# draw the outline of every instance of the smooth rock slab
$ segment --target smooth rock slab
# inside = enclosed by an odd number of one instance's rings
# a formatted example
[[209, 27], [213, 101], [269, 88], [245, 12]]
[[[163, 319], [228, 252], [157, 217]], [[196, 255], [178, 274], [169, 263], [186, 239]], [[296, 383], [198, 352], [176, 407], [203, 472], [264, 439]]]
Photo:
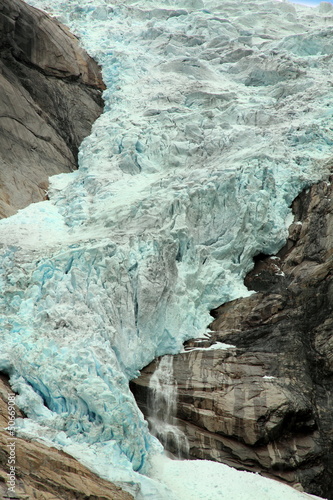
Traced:
[[77, 150], [84, 137], [90, 133], [91, 125], [101, 113], [103, 105], [100, 91], [104, 88], [99, 67], [79, 45], [78, 40], [62, 25], [42, 12], [25, 4], [20, 0], [2, 0], [0, 8], [0, 217], [5, 217], [30, 204], [45, 199], [47, 195], [48, 177], [63, 172], [69, 172], [77, 168]]

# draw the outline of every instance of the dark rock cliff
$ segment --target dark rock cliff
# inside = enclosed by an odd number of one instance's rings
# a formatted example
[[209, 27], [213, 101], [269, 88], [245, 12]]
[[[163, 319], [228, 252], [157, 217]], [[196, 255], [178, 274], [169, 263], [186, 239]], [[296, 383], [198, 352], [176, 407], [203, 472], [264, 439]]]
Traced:
[[0, 217], [6, 217], [31, 203], [45, 199], [49, 176], [63, 172], [69, 172], [77, 167], [77, 149], [83, 138], [89, 134], [92, 124], [100, 114], [103, 106], [101, 92], [104, 86], [98, 65], [80, 47], [76, 38], [63, 26], [42, 12], [29, 6], [20, 0], [2, 0], [0, 6]]
[[[322, 182], [305, 191], [294, 201], [293, 210], [295, 216], [287, 243], [277, 256], [258, 256], [253, 270], [247, 276], [245, 282], [249, 289], [256, 291], [252, 296], [227, 303], [211, 312], [215, 318], [211, 325], [212, 335], [208, 345], [219, 341], [234, 346], [221, 350], [212, 349], [190, 350], [174, 357], [174, 376], [178, 386], [177, 416], [179, 425], [189, 437], [190, 456], [219, 461], [238, 468], [255, 472], [284, 481], [300, 489], [328, 498], [333, 499], [333, 436], [332, 432], [333, 412], [332, 402], [333, 396], [333, 280], [333, 187], [330, 182]], [[154, 362], [143, 370], [141, 377], [132, 382], [133, 390], [143, 410], [147, 415], [147, 391], [150, 375], [156, 366]], [[190, 349], [201, 343], [190, 341], [186, 348]]]

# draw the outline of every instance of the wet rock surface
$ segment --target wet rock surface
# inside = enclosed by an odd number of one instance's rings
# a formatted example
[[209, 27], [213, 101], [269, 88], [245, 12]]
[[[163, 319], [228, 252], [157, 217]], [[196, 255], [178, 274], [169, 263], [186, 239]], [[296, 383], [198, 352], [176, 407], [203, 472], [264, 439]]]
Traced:
[[101, 112], [103, 107], [101, 92], [104, 86], [98, 65], [80, 48], [78, 40], [63, 26], [42, 12], [26, 4], [20, 0], [2, 0], [0, 9], [0, 217], [6, 217], [31, 203], [45, 199], [47, 195], [48, 177], [63, 172], [69, 172], [77, 168], [77, 153], [79, 144], [90, 132], [91, 126]]
[[[189, 341], [186, 352], [174, 357], [174, 374], [178, 387], [177, 417], [179, 425], [188, 435], [191, 457], [216, 460], [238, 468], [263, 474], [286, 482], [300, 489], [328, 498], [333, 498], [332, 465], [333, 444], [332, 425], [333, 326], [332, 249], [333, 245], [332, 186], [330, 182], [322, 182], [303, 192], [293, 203], [294, 221], [290, 227], [288, 243], [276, 256], [257, 255], [254, 268], [246, 277], [245, 283], [255, 294], [223, 305], [212, 312], [215, 319], [212, 323], [211, 349]], [[154, 369], [154, 363], [143, 370], [141, 377], [132, 383], [133, 390], [144, 412], [149, 378]], [[224, 348], [219, 342], [230, 345]]]

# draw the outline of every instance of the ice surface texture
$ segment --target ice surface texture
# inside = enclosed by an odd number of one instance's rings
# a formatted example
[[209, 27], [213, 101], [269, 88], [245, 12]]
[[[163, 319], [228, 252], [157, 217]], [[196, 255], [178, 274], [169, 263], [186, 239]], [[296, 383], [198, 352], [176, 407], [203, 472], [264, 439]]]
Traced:
[[259, 252], [275, 253], [285, 240], [289, 206], [300, 190], [324, 175], [333, 142], [332, 121], [332, 31], [329, 11], [276, 2], [192, 0], [139, 1], [79, 0], [29, 0], [31, 4], [54, 13], [80, 36], [83, 46], [103, 65], [106, 111], [95, 123], [92, 134], [81, 144], [79, 172], [51, 178], [50, 201], [36, 204], [0, 223], [2, 311], [0, 368], [11, 373], [13, 387], [20, 392], [19, 402], [30, 418], [20, 423], [22, 435], [38, 436], [68, 451], [107, 478], [138, 482], [138, 475], [129, 471], [145, 471], [149, 455], [158, 448], [128, 388], [128, 380], [157, 355], [177, 352], [185, 339], [201, 335], [210, 321], [209, 309], [247, 293], [242, 279], [252, 265], [252, 257]]

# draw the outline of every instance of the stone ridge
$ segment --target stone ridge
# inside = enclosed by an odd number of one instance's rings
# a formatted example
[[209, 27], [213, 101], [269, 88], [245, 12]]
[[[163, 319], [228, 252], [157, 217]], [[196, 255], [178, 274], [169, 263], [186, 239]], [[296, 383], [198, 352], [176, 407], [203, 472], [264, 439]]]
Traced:
[[101, 91], [105, 88], [101, 76], [100, 69], [94, 60], [80, 47], [77, 39], [62, 25], [41, 11], [30, 6], [19, 0], [2, 0], [0, 8], [0, 217], [9, 216], [33, 202], [44, 200], [47, 194], [48, 177], [63, 172], [69, 172], [77, 168], [77, 154], [79, 145], [90, 132], [92, 124], [102, 111], [103, 105]]
[[[251, 296], [226, 303], [212, 312], [215, 318], [211, 325], [212, 333], [209, 345], [220, 342], [234, 346], [224, 349], [193, 349], [201, 343], [191, 341], [186, 344], [189, 351], [174, 356], [174, 375], [178, 385], [178, 401], [177, 414], [179, 426], [189, 437], [191, 457], [215, 460], [245, 470], [255, 472], [284, 481], [297, 488], [329, 499], [333, 498], [332, 378], [333, 374], [333, 284], [332, 280], [333, 262], [333, 187], [331, 182], [321, 182], [300, 194], [293, 203], [294, 221], [289, 230], [289, 240], [277, 256], [258, 255], [254, 269], [246, 276], [245, 284], [256, 293]], [[140, 378], [132, 382], [132, 388], [142, 409], [146, 413], [147, 388], [156, 364], [153, 363], [144, 369]]]
[[[95, 475], [72, 457], [67, 454], [52, 447], [48, 447], [38, 442], [32, 442], [15, 437], [15, 452], [16, 480], [15, 495], [7, 491], [8, 455], [8, 444], [14, 440], [5, 429], [7, 425], [7, 395], [12, 392], [7, 379], [4, 375], [0, 375], [0, 498], [4, 499], [11, 498], [26, 500], [32, 499], [39, 500], [84, 500], [88, 499], [99, 500], [129, 500], [133, 499], [132, 495], [123, 491], [113, 484]], [[16, 417], [24, 417], [20, 410], [16, 407]]]

